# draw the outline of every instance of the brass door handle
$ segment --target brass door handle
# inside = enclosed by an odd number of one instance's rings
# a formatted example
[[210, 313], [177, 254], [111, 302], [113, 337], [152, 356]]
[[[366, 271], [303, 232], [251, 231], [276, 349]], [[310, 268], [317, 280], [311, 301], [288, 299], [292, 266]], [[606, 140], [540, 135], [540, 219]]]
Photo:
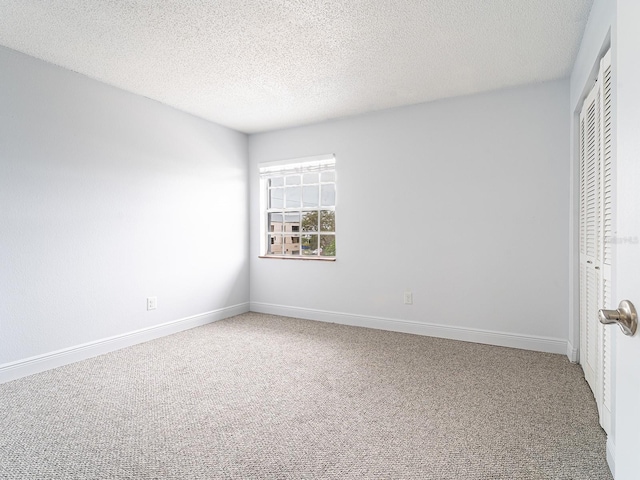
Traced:
[[630, 301], [626, 300], [622, 300], [619, 305], [618, 309], [614, 310], [610, 310], [600, 309], [598, 314], [600, 322], [603, 324], [618, 324], [625, 335], [632, 336], [636, 333], [638, 321], [636, 309]]

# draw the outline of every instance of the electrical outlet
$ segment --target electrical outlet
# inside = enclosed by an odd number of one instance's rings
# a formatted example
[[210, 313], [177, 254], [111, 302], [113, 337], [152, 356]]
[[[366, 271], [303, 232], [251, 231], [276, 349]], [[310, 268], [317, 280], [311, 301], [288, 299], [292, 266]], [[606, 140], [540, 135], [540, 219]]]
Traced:
[[412, 292], [410, 291], [405, 291], [404, 294], [404, 304], [410, 305], [413, 303], [412, 296]]
[[147, 310], [153, 310], [157, 309], [157, 297], [148, 297], [147, 300]]

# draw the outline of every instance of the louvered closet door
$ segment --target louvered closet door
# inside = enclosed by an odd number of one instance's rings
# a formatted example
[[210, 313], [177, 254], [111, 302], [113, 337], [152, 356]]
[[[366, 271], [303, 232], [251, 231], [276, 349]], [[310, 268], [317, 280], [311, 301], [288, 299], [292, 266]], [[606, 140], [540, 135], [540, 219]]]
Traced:
[[608, 432], [611, 424], [611, 370], [610, 331], [598, 322], [598, 308], [611, 308], [612, 204], [612, 193], [611, 90], [612, 86], [611, 77], [610, 53], [602, 59], [598, 81], [585, 100], [580, 117], [580, 329], [581, 333], [580, 352], [580, 362], [585, 373], [585, 377], [594, 394], [600, 415], [601, 426]]
[[[601, 259], [600, 268], [602, 285], [601, 286], [599, 308], [614, 309], [611, 288], [612, 283], [613, 197], [612, 106], [612, 79], [611, 56], [609, 51], [602, 60], [599, 77], [600, 91], [600, 135], [601, 155], [600, 196], [599, 235], [601, 239]], [[611, 427], [612, 392], [611, 343], [612, 329], [606, 327], [598, 322], [596, 324], [599, 329], [600, 361], [601, 373], [598, 377], [598, 390], [600, 418], [601, 425], [609, 434]]]
[[581, 304], [580, 312], [581, 320], [581, 345], [580, 358], [586, 379], [594, 392], [596, 392], [596, 377], [598, 368], [597, 315], [599, 297], [598, 290], [598, 272], [595, 268], [598, 264], [598, 221], [600, 201], [600, 152], [598, 85], [597, 83], [585, 101], [580, 117], [580, 176], [581, 180], [580, 195], [580, 266]]

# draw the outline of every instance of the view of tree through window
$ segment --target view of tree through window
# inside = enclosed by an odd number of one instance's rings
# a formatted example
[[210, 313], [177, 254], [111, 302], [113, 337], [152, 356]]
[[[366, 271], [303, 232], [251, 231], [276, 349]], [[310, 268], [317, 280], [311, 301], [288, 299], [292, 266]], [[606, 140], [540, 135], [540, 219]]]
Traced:
[[305, 168], [303, 163], [299, 169], [291, 168], [270, 174], [265, 181], [267, 204], [266, 214], [267, 236], [267, 255], [336, 257], [335, 206], [336, 188], [334, 164], [320, 168]]

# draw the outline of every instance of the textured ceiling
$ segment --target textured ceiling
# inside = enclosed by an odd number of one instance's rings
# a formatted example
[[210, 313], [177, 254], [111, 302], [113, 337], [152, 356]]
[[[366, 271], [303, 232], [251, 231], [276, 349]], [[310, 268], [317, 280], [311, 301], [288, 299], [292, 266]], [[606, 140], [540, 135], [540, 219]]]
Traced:
[[593, 0], [164, 0], [0, 0], [0, 44], [247, 133], [269, 130], [414, 103], [566, 77], [570, 72]]

